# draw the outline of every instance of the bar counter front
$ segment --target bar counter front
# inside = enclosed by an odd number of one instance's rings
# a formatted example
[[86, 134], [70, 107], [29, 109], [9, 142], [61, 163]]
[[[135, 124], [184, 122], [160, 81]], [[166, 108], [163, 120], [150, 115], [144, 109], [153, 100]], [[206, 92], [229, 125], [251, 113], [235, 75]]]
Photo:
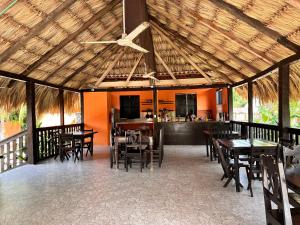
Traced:
[[[205, 137], [203, 133], [204, 130], [210, 129], [215, 126], [220, 125], [220, 123], [230, 126], [230, 122], [208, 121], [196, 121], [194, 122], [157, 122], [155, 127], [156, 131], [156, 137], [159, 132], [158, 132], [160, 128], [164, 128], [164, 144], [167, 145], [205, 145], [206, 141]], [[157, 136], [156, 139], [157, 141]]]

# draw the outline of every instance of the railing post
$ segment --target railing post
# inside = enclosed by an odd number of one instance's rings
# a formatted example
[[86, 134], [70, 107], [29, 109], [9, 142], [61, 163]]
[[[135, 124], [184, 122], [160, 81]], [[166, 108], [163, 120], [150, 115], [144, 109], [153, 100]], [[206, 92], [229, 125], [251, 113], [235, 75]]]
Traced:
[[27, 115], [27, 145], [28, 159], [28, 163], [35, 164], [38, 162], [38, 146], [36, 132], [36, 122], [35, 101], [35, 84], [32, 82], [26, 82], [26, 95]]
[[[249, 124], [253, 123], [253, 85], [252, 81], [249, 81], [248, 84], [248, 122]], [[250, 127], [249, 125], [249, 138], [253, 138], [252, 129], [251, 125]]]
[[60, 114], [60, 125], [64, 126], [65, 125], [64, 116], [64, 91], [63, 89], [59, 89], [59, 98]]
[[232, 121], [233, 119], [233, 88], [230, 86], [228, 89], [228, 108], [229, 120]]
[[279, 125], [278, 123], [279, 129], [279, 136], [280, 138], [289, 139], [289, 134], [288, 136], [287, 128], [290, 127], [290, 110], [289, 97], [290, 87], [289, 83], [290, 79], [290, 69], [289, 64], [285, 64], [287, 65], [280, 66], [279, 69], [279, 77], [278, 82], [279, 80], [278, 89], [278, 102], [279, 110], [278, 108], [279, 115], [279, 119], [278, 117]]

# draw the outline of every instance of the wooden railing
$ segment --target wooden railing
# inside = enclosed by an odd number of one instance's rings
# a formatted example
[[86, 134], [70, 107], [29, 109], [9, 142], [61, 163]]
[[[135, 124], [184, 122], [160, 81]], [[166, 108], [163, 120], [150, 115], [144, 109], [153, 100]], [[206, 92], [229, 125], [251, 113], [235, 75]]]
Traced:
[[27, 131], [23, 131], [21, 132], [1, 141], [0, 142], [0, 173], [17, 167], [26, 163], [27, 159], [27, 143], [26, 145], [27, 137]]
[[[232, 130], [239, 132], [243, 137], [249, 138], [250, 136], [250, 129], [251, 127], [252, 131], [253, 138], [258, 138], [271, 141], [278, 142], [279, 142], [279, 127], [275, 125], [269, 125], [265, 124], [253, 123], [234, 121], [231, 121], [231, 126]], [[300, 145], [300, 129], [294, 128], [287, 128], [287, 132], [290, 140], [294, 140], [296, 145]]]
[[58, 143], [57, 136], [60, 133], [68, 133], [81, 130], [83, 129], [83, 124], [70, 124], [72, 125], [57, 126], [49, 127], [37, 128], [36, 132], [37, 136], [37, 143], [38, 147], [37, 162], [54, 156], [58, 154], [58, 150], [56, 146], [55, 147], [55, 143]]
[[295, 141], [295, 144], [298, 145], [300, 144], [300, 129], [292, 128], [288, 128], [287, 130], [290, 136], [290, 139]]
[[239, 132], [243, 138], [250, 138], [252, 132], [252, 137], [255, 138], [262, 139], [270, 141], [277, 142], [279, 141], [279, 130], [278, 126], [274, 125], [263, 124], [257, 123], [252, 123], [235, 121], [231, 121], [231, 125], [233, 130]]

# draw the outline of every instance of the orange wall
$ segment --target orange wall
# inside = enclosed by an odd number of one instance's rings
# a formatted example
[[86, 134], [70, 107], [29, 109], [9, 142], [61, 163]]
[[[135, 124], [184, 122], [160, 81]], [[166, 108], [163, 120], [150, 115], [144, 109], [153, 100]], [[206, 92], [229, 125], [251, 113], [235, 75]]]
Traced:
[[[152, 91], [130, 91], [126, 92], [88, 92], [84, 93], [84, 122], [86, 128], [92, 128], [99, 133], [95, 135], [95, 144], [100, 145], [109, 145], [110, 115], [110, 109], [113, 108], [120, 109], [120, 95], [140, 95], [140, 100], [141, 104], [140, 107], [141, 111], [145, 111], [149, 108], [153, 109], [153, 105], [144, 105], [141, 103], [148, 99], [153, 99], [153, 95]], [[216, 89], [187, 89], [185, 90], [158, 90], [158, 100], [166, 100], [174, 102], [173, 104], [165, 104], [167, 105], [158, 104], [158, 110], [165, 108], [175, 110], [175, 95], [178, 93], [193, 93], [197, 94], [197, 110], [212, 110], [212, 115], [215, 120], [217, 111], [216, 100]], [[223, 88], [223, 104], [221, 108], [223, 112], [227, 112], [228, 107], [227, 98], [227, 90]]]
[[86, 92], [88, 93], [84, 93], [84, 118], [85, 128], [90, 129], [92, 128], [99, 133], [95, 135], [94, 143], [98, 145], [107, 145], [109, 142], [109, 120], [110, 122], [109, 113], [110, 107], [109, 101], [109, 97], [107, 92]]

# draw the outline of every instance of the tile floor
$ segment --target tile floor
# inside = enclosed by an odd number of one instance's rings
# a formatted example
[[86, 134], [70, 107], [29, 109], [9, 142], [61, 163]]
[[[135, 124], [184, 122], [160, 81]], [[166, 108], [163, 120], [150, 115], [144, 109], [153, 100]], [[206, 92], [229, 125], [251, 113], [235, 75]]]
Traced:
[[[56, 225], [88, 225], [92, 224], [99, 225], [142, 225], [147, 224], [160, 225], [265, 225], [263, 198], [261, 182], [254, 182], [254, 198], [249, 197], [249, 192], [245, 190], [236, 194], [233, 181], [227, 188], [223, 188], [224, 181], [220, 181], [222, 174], [221, 166], [215, 162], [210, 162], [205, 155], [205, 150], [203, 146], [166, 146], [165, 159], [161, 169], [157, 168], [152, 172], [146, 170], [140, 174], [138, 167], [132, 168], [127, 174], [122, 168], [118, 171], [109, 168], [108, 151], [104, 148], [97, 147], [93, 160], [87, 159], [75, 164], [71, 161], [63, 163], [52, 159], [39, 165], [26, 165], [0, 175], [0, 225], [43, 225], [47, 224]], [[242, 181], [246, 184], [246, 180]]]

